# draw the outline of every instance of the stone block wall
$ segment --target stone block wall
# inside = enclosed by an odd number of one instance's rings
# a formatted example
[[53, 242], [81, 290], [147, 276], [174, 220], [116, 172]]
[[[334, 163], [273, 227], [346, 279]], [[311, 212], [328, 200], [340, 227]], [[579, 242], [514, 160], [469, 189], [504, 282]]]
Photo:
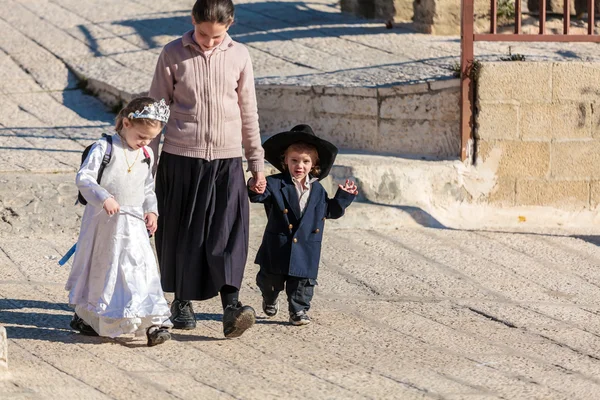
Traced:
[[[341, 10], [364, 18], [385, 20], [383, 21], [393, 20], [397, 22], [414, 22], [413, 26], [418, 32], [443, 35], [455, 35], [460, 34], [461, 6], [461, 0], [341, 0]], [[474, 7], [476, 19], [484, 19], [489, 21], [490, 0], [475, 0]]]
[[257, 86], [257, 93], [261, 134], [268, 136], [289, 129], [298, 123], [309, 123], [318, 135], [332, 142], [340, 148], [388, 154], [397, 154], [440, 159], [457, 159], [460, 149], [459, 124], [459, 80], [449, 80], [385, 88], [308, 87], [286, 86]]
[[342, 12], [348, 12], [365, 18], [386, 20], [393, 20], [397, 22], [410, 22], [413, 18], [413, 0], [340, 0], [341, 8]]
[[477, 114], [476, 118], [477, 168], [481, 170], [489, 169], [495, 173], [497, 183], [487, 199], [492, 203], [507, 206], [551, 206], [569, 210], [594, 209], [600, 202], [600, 65], [589, 63], [547, 63], [500, 62], [496, 63], [484, 63], [478, 83]]
[[[441, 35], [459, 35], [461, 28], [461, 0], [414, 0], [414, 27], [418, 32]], [[491, 6], [490, 0], [475, 0], [474, 5], [475, 21], [482, 20], [489, 21], [490, 10]], [[488, 27], [490, 22], [487, 22]]]

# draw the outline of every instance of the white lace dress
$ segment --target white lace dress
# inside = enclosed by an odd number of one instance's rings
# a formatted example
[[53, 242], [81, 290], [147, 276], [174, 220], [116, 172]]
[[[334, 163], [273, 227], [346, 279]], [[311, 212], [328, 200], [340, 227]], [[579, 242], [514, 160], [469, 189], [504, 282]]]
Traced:
[[[144, 213], [151, 212], [158, 214], [153, 178], [142, 150], [133, 150], [123, 144], [119, 135], [115, 134], [113, 138], [112, 158], [104, 171], [100, 186], [96, 181], [98, 170], [107, 147], [107, 140], [103, 138], [96, 142], [79, 170], [76, 180], [77, 187], [88, 201], [84, 213], [71, 271], [65, 288], [69, 291], [69, 303], [74, 307], [77, 314], [101, 336], [114, 337], [129, 333], [143, 334], [150, 325], [173, 326], [169, 320], [170, 312], [161, 287], [159, 273], [144, 221]], [[121, 211], [111, 217], [103, 210], [103, 202], [112, 195], [119, 204]], [[150, 165], [154, 162], [152, 151], [147, 147], [151, 157]]]

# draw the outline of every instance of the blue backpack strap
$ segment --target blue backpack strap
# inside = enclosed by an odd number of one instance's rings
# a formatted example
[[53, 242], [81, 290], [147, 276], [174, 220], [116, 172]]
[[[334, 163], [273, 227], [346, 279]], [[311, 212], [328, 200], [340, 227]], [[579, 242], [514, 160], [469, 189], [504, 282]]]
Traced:
[[113, 144], [112, 143], [112, 136], [106, 134], [102, 134], [102, 136], [106, 139], [107, 143], [107, 146], [106, 151], [103, 157], [103, 159], [99, 168], [97, 180], [98, 183], [100, 183], [104, 170], [106, 166], [110, 161], [111, 160]]

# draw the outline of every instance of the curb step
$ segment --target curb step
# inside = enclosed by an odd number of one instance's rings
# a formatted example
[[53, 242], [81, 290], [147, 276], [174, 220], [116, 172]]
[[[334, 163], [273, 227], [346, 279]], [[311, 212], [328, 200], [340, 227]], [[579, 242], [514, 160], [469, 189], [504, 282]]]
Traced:
[[2, 326], [0, 326], [0, 372], [4, 370], [4, 371], [8, 370], [8, 341], [6, 329]]

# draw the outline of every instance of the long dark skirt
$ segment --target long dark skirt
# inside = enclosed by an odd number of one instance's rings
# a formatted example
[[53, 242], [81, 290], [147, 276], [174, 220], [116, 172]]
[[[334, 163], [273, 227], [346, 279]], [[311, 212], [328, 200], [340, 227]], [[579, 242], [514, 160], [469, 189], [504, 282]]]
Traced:
[[248, 253], [249, 203], [241, 158], [208, 161], [201, 159], [180, 156], [162, 152], [156, 177], [156, 188], [159, 215], [156, 236], [156, 246], [160, 267], [162, 288], [166, 292], [174, 292], [177, 298], [184, 300], [204, 300], [216, 296], [224, 284], [240, 288]]

